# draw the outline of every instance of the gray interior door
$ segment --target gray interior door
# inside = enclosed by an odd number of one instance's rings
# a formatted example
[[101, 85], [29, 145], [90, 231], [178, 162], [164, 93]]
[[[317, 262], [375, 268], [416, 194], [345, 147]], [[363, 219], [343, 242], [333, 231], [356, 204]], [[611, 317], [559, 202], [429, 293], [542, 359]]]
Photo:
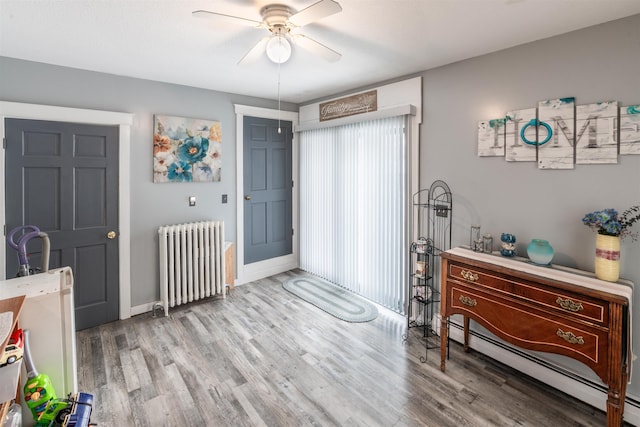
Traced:
[[[16, 227], [24, 225], [35, 225], [48, 234], [51, 244], [49, 269], [70, 265], [74, 276], [76, 326], [78, 330], [119, 319], [118, 200], [118, 127], [15, 119], [5, 119], [6, 148], [5, 165], [5, 208], [7, 233]], [[39, 268], [42, 244], [39, 238], [29, 242], [30, 266]], [[7, 245], [7, 278], [15, 277], [18, 267], [17, 252]]]
[[[244, 117], [243, 129], [244, 141], [244, 260], [246, 264], [286, 255], [292, 253], [292, 143], [293, 135], [291, 122], [252, 117]], [[280, 126], [281, 133], [277, 132]]]

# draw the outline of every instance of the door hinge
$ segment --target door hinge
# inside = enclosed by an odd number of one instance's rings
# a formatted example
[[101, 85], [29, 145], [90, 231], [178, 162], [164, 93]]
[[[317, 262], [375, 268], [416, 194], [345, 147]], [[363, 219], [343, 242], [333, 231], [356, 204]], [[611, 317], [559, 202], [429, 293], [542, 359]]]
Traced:
[[3, 149], [6, 149], [6, 137], [3, 137]]
[[292, 235], [294, 235], [294, 229], [292, 229]]
[[294, 182], [292, 179], [292, 188], [294, 188]]

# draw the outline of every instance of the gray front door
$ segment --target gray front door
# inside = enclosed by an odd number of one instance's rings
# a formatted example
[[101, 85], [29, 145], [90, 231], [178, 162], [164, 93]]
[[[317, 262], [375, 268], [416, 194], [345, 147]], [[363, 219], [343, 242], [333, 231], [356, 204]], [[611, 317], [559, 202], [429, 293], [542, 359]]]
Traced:
[[291, 122], [252, 117], [244, 117], [243, 129], [244, 141], [244, 260], [246, 264], [290, 254], [292, 253], [292, 184], [292, 143], [293, 135]]
[[[78, 330], [119, 319], [118, 200], [118, 127], [16, 119], [5, 119], [6, 148], [5, 167], [5, 210], [7, 232], [21, 225], [35, 225], [48, 234], [51, 244], [49, 269], [69, 265], [73, 270], [74, 282], [76, 326]], [[17, 251], [6, 245], [7, 278], [14, 277], [18, 269]], [[41, 240], [32, 239], [29, 247], [31, 267], [40, 267]]]

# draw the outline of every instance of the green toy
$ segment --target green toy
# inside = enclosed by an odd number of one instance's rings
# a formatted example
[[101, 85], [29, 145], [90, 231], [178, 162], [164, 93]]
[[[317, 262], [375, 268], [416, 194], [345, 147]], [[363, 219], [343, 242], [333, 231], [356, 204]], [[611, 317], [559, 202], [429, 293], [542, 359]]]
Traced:
[[41, 413], [35, 425], [37, 427], [46, 427], [54, 425], [63, 425], [64, 419], [71, 411], [71, 404], [69, 399], [58, 398], [49, 401], [45, 411]]
[[46, 409], [48, 404], [51, 400], [56, 399], [56, 394], [50, 379], [46, 374], [39, 374], [35, 368], [32, 358], [29, 345], [29, 330], [24, 329], [24, 360], [27, 373], [27, 380], [24, 387], [24, 397], [27, 405], [31, 411], [36, 422], [39, 417]]

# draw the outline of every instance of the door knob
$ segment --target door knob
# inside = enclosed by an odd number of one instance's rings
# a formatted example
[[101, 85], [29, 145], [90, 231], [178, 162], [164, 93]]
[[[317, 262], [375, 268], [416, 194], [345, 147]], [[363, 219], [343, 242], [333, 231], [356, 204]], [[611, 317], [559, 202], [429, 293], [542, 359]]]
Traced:
[[114, 231], [109, 231], [106, 236], [107, 236], [108, 239], [114, 239], [116, 236], [116, 232]]
[[251, 200], [251, 196], [250, 195], [246, 195], [245, 194], [244, 199], [248, 201]]

